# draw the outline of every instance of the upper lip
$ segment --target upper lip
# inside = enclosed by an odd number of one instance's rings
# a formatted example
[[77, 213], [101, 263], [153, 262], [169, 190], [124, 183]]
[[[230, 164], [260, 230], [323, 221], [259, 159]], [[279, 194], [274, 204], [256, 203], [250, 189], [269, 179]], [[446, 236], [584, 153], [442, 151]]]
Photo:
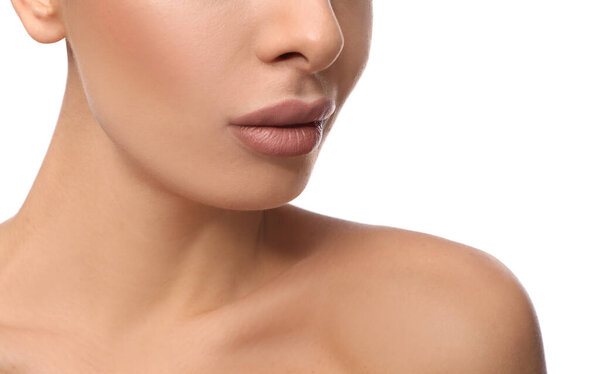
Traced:
[[334, 112], [336, 107], [334, 102], [327, 98], [322, 98], [309, 103], [300, 100], [292, 99], [285, 100], [280, 102], [237, 117], [229, 121], [234, 125], [263, 126], [281, 126], [312, 123], [326, 120]]

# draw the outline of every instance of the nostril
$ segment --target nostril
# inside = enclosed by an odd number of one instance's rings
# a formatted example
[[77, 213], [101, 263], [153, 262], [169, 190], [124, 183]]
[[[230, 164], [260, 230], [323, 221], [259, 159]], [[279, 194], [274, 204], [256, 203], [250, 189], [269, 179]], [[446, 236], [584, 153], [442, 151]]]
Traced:
[[294, 52], [289, 52], [281, 55], [276, 59], [279, 60], [284, 60], [289, 58], [300, 53]]

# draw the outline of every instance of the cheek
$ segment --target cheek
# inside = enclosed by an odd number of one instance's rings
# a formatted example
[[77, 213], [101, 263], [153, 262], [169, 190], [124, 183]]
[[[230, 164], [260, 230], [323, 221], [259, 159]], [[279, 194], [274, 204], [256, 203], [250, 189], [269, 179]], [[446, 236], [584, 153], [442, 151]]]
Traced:
[[[173, 146], [180, 152], [186, 151], [181, 145], [194, 139], [209, 144], [211, 137], [221, 130], [216, 125], [223, 121], [222, 104], [227, 93], [224, 79], [240, 60], [235, 58], [236, 48], [242, 41], [232, 39], [241, 32], [234, 20], [240, 15], [231, 9], [226, 9], [228, 2], [153, 0], [105, 0], [101, 1], [75, 0], [68, 9], [69, 30], [68, 37], [75, 56], [89, 104], [101, 126], [113, 141], [132, 151], [144, 144], [164, 147]], [[166, 148], [164, 154], [175, 153]], [[199, 150], [197, 142], [193, 149]]]
[[[172, 173], [168, 179], [175, 180], [194, 167], [201, 173], [210, 174], [212, 165], [216, 168], [227, 158], [222, 147], [221, 134], [226, 131], [221, 107], [225, 93], [221, 89], [228, 70], [240, 62], [233, 57], [236, 46], [228, 39], [235, 26], [224, 10], [224, 6], [206, 4], [213, 2], [195, 1], [105, 0], [101, 1], [81, 0], [74, 1], [68, 10], [68, 37], [74, 53], [83, 86], [91, 109], [100, 126], [112, 141], [146, 168], [151, 168], [154, 174]], [[198, 160], [208, 161], [199, 166]], [[180, 171], [172, 165], [180, 165]]]
[[203, 76], [196, 75], [203, 71], [197, 66], [207, 66], [201, 51], [211, 46], [202, 44], [211, 42], [202, 36], [207, 35], [202, 28], [203, 20], [196, 18], [194, 22], [190, 21], [190, 12], [186, 13], [181, 4], [177, 7], [170, 1], [113, 0], [95, 1], [84, 0], [77, 2], [72, 8], [74, 23], [70, 42], [77, 57], [82, 76], [99, 88], [104, 86], [118, 96], [119, 92], [130, 94], [132, 89], [139, 93], [148, 93], [159, 90], [164, 98], [179, 97], [185, 85], [199, 83], [194, 81], [212, 76], [204, 71]]

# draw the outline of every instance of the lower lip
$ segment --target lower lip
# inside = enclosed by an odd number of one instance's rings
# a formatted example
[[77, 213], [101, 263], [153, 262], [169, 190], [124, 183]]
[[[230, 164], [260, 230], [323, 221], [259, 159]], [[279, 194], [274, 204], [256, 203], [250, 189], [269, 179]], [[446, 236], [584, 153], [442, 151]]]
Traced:
[[260, 153], [265, 155], [279, 157], [292, 157], [307, 154], [314, 150], [321, 142], [323, 130], [323, 122], [317, 122], [312, 124], [296, 125], [291, 127], [271, 126], [249, 126], [231, 125], [232, 133], [247, 146]]

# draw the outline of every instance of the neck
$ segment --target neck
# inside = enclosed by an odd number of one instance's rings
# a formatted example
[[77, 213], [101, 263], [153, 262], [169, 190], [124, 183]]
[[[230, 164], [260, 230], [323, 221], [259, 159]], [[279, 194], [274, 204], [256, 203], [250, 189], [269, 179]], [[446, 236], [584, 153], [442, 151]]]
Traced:
[[3, 224], [0, 233], [0, 294], [14, 306], [11, 319], [43, 321], [54, 326], [78, 323], [109, 330], [122, 329], [135, 323], [150, 313], [193, 316], [215, 309], [249, 292], [259, 284], [266, 268], [274, 269], [284, 263], [285, 257], [269, 247], [269, 217], [275, 210], [241, 211], [216, 208], [195, 202], [173, 192], [136, 167], [107, 137], [93, 116], [78, 78], [70, 68], [65, 95], [56, 128], [43, 164], [27, 197], [18, 213]]

